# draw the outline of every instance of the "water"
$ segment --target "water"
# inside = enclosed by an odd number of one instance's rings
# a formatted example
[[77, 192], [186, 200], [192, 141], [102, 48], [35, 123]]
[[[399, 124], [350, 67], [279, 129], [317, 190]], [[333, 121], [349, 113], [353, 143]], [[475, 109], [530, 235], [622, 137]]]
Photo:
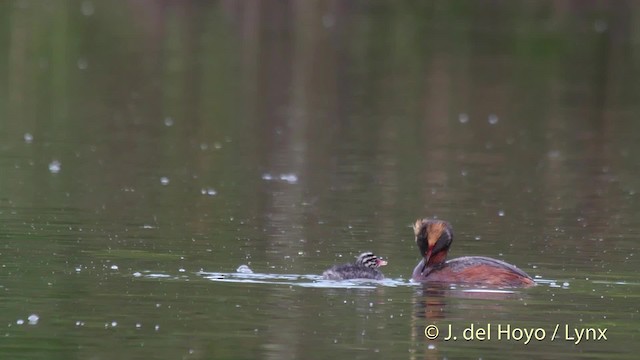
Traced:
[[[638, 267], [640, 148], [636, 70], [638, 40], [631, 30], [635, 3], [506, 2], [480, 3], [460, 1], [417, 4], [369, 2], [281, 2], [265, 8], [258, 2], [126, 2], [119, 6], [86, 0], [49, 2], [3, 1], [0, 60], [0, 178], [0, 322], [3, 326], [0, 358], [21, 359], [219, 359], [545, 358], [634, 359], [639, 350]], [[536, 279], [538, 286], [528, 289], [491, 289], [457, 286], [425, 286], [408, 281], [419, 256], [410, 226], [419, 217], [435, 217], [451, 221], [455, 235], [450, 256], [480, 255], [494, 257], [517, 265]], [[389, 260], [384, 281], [324, 281], [319, 275], [332, 264], [348, 262], [367, 249]], [[436, 340], [424, 335], [430, 324], [439, 328]], [[594, 337], [576, 343], [574, 328]], [[450, 325], [456, 340], [445, 340]], [[510, 330], [498, 340], [498, 327]]]

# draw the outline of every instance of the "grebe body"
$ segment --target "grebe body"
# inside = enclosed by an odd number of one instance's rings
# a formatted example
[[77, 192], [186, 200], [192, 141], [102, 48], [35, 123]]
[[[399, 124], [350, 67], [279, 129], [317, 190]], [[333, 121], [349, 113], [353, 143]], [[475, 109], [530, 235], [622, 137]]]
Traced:
[[478, 256], [462, 257], [446, 261], [449, 248], [453, 240], [453, 232], [449, 223], [440, 220], [418, 219], [413, 227], [417, 245], [423, 258], [414, 269], [412, 279], [419, 282], [431, 282], [465, 284], [470, 284], [484, 286], [509, 287], [528, 287], [536, 284], [530, 276], [515, 266], [493, 258]]
[[387, 261], [383, 260], [379, 258], [371, 252], [364, 252], [358, 256], [356, 262], [351, 264], [335, 265], [322, 273], [323, 279], [332, 280], [363, 279], [369, 279], [380, 280], [384, 278], [384, 276], [378, 268], [381, 266], [387, 265]]

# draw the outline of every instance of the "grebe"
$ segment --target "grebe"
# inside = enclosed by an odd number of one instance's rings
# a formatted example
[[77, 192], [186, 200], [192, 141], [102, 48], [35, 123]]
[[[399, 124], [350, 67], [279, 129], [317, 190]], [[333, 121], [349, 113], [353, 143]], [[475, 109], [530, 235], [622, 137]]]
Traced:
[[376, 268], [387, 265], [387, 261], [383, 260], [379, 258], [371, 252], [364, 252], [358, 256], [355, 264], [351, 264], [335, 265], [324, 272], [322, 275], [324, 279], [331, 280], [360, 279], [371, 279], [380, 280], [384, 278], [383, 273]]
[[412, 279], [419, 282], [433, 282], [467, 284], [507, 287], [526, 287], [536, 285], [532, 278], [523, 271], [512, 265], [496, 259], [478, 256], [462, 257], [446, 261], [447, 253], [453, 240], [453, 233], [450, 225], [447, 221], [424, 219], [418, 219], [413, 226], [416, 242], [423, 258], [414, 269]]

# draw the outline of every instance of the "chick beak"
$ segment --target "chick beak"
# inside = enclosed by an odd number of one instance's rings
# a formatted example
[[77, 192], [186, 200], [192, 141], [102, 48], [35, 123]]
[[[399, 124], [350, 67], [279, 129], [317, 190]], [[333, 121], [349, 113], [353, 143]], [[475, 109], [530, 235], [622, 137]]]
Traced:
[[384, 260], [380, 259], [377, 259], [377, 266], [384, 266], [388, 264], [388, 262]]

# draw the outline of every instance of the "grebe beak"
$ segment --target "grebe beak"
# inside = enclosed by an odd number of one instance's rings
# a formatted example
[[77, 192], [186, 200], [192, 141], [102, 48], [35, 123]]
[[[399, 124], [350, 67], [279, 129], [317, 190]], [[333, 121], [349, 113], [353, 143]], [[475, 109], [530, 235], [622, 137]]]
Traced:
[[384, 260], [380, 259], [377, 259], [377, 266], [384, 266], [388, 264], [388, 262]]
[[425, 256], [425, 261], [422, 269], [421, 272], [422, 273], [424, 272], [426, 268], [428, 263], [431, 256], [431, 252], [432, 250], [430, 249]]

